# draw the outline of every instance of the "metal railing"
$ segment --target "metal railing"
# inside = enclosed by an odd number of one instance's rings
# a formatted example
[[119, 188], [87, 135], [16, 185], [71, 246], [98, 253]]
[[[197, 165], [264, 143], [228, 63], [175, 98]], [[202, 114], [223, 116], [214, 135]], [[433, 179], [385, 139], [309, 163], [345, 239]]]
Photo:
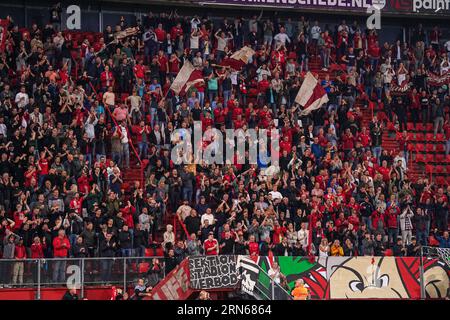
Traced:
[[[75, 287], [81, 291], [81, 297], [83, 297], [85, 287], [94, 286], [117, 286], [125, 289], [135, 284], [139, 278], [143, 278], [150, 285], [154, 286], [165, 277], [164, 259], [161, 257], [103, 257], [99, 258], [29, 259], [18, 260], [12, 259], [0, 259], [0, 286], [7, 288], [18, 288], [22, 287], [33, 288], [37, 288], [37, 294], [36, 299], [40, 299], [41, 293], [41, 289], [55, 287]], [[159, 272], [153, 271], [153, 263], [159, 261]]]
[[[139, 155], [138, 151], [136, 149], [132, 140], [132, 136], [129, 131], [128, 128], [128, 122], [125, 127], [128, 137], [128, 144], [131, 149], [131, 151], [135, 156], [138, 162], [139, 166], [140, 174], [140, 178], [141, 188], [145, 189], [144, 173], [144, 169], [143, 162]], [[116, 128], [119, 129], [120, 127], [108, 106], [108, 105], [104, 104], [104, 107]], [[98, 96], [98, 92], [90, 80], [89, 84], [96, 96]]]
[[259, 296], [260, 300], [292, 300], [292, 297], [288, 291], [270, 277], [267, 272], [257, 265], [255, 265], [259, 270], [259, 275], [254, 288], [256, 292], [257, 296]]

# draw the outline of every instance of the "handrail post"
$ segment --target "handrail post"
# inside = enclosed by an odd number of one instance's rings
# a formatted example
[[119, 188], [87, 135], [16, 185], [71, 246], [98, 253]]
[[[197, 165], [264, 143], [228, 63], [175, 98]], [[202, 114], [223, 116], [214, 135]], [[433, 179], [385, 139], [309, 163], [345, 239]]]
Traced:
[[36, 299], [39, 300], [41, 299], [41, 259], [38, 259], [37, 268], [37, 294]]
[[81, 277], [80, 281], [81, 291], [81, 297], [84, 298], [84, 282], [85, 266], [85, 258], [82, 258], [81, 261]]
[[127, 288], [126, 281], [127, 283], [126, 272], [127, 274], [126, 270], [126, 267], [127, 257], [124, 257], [123, 262], [123, 273], [124, 271], [123, 276], [123, 291], [126, 292]]
[[275, 280], [273, 279], [271, 279], [271, 300], [275, 300]]
[[177, 227], [176, 229], [177, 223], [176, 216], [174, 216], [174, 219], [173, 226], [175, 238], [177, 235], [176, 231]]
[[424, 256], [423, 247], [421, 246], [420, 265], [420, 283], [421, 299], [424, 300], [425, 300], [426, 297], [424, 279], [424, 261], [423, 263]]

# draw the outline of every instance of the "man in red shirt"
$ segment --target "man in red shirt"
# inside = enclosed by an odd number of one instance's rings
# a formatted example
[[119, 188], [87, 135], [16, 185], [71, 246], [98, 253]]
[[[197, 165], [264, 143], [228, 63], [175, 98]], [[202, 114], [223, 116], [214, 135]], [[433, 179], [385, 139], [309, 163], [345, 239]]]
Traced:
[[376, 41], [373, 46], [370, 46], [368, 50], [368, 55], [369, 55], [372, 67], [372, 70], [377, 71], [378, 65], [379, 60], [381, 55], [381, 49], [380, 49], [378, 41]]
[[209, 232], [208, 238], [204, 243], [204, 249], [205, 255], [218, 255], [219, 249], [218, 241], [214, 238], [214, 234], [213, 232]]
[[361, 144], [364, 149], [366, 150], [370, 150], [371, 139], [370, 134], [366, 129], [366, 127], [362, 127], [361, 130], [361, 131], [358, 135], [358, 140]]
[[159, 50], [158, 57], [157, 56], [159, 67], [160, 78], [160, 82], [161, 84], [165, 83], [167, 72], [168, 74], [169, 68], [169, 61], [165, 54], [163, 50]]
[[161, 23], [159, 23], [157, 27], [154, 32], [155, 32], [156, 37], [158, 42], [160, 45], [161, 46], [166, 37], [166, 32], [163, 28]]
[[183, 30], [181, 26], [181, 23], [177, 23], [176, 26], [173, 26], [170, 33], [171, 35], [171, 40], [172, 38], [175, 42], [177, 40], [179, 36], [183, 35]]
[[141, 58], [138, 63], [134, 66], [133, 70], [136, 77], [136, 78], [141, 79], [143, 80], [145, 77], [145, 66], [143, 65], [143, 61]]
[[26, 248], [25, 248], [23, 239], [21, 236], [18, 243], [15, 247], [14, 252], [15, 259], [18, 261], [14, 262], [12, 284], [15, 285], [17, 284], [22, 286], [23, 282], [24, 264], [23, 260], [27, 258], [26, 255]]
[[[252, 235], [249, 237], [248, 248], [250, 256], [258, 256], [259, 254], [259, 246], [257, 242], [255, 241], [255, 237], [256, 236]], [[253, 223], [255, 224], [255, 220], [257, 225], [257, 222], [255, 218]]]
[[53, 241], [53, 257], [58, 260], [53, 261], [53, 283], [63, 284], [65, 280], [66, 264], [65, 258], [68, 258], [68, 253], [70, 249], [70, 243], [68, 238], [66, 237], [64, 229], [58, 229], [58, 235]]

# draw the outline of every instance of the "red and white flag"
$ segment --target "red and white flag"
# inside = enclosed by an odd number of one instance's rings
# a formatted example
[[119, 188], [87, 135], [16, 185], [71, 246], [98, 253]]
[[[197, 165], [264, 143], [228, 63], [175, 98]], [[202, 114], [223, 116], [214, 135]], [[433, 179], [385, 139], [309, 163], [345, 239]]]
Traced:
[[7, 29], [9, 24], [9, 20], [5, 19], [0, 19], [0, 52], [2, 52], [5, 50], [7, 34], [8, 30]]
[[193, 86], [198, 83], [204, 82], [204, 80], [202, 72], [194, 67], [190, 62], [186, 60], [183, 66], [179, 72], [177, 76], [173, 82], [170, 88], [172, 90], [178, 95], [183, 95]]
[[248, 63], [250, 59], [255, 53], [255, 52], [252, 48], [245, 46], [239, 50], [231, 55], [229, 58], [225, 58], [221, 63], [220, 65], [223, 66], [227, 66], [234, 70], [239, 71]]
[[295, 102], [301, 105], [304, 108], [300, 115], [306, 115], [315, 110], [319, 108], [324, 104], [326, 104], [329, 100], [326, 92], [324, 88], [320, 84], [316, 78], [311, 74], [313, 73], [308, 72], [296, 97]]

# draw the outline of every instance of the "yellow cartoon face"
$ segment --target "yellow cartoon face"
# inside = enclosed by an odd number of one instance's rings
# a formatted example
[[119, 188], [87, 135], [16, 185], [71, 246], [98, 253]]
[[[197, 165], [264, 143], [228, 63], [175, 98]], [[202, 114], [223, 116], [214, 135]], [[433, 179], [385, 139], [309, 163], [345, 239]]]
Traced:
[[368, 257], [358, 257], [349, 259], [342, 263], [331, 266], [331, 275], [329, 279], [330, 291], [330, 299], [368, 299], [373, 298], [392, 299], [407, 298], [409, 297], [406, 291], [395, 263], [395, 259], [384, 259], [379, 257], [375, 257], [372, 264], [372, 258]]
[[426, 298], [442, 298], [446, 296], [449, 285], [449, 279], [446, 271], [442, 267], [438, 266], [434, 266], [425, 270], [424, 275], [425, 288]]

